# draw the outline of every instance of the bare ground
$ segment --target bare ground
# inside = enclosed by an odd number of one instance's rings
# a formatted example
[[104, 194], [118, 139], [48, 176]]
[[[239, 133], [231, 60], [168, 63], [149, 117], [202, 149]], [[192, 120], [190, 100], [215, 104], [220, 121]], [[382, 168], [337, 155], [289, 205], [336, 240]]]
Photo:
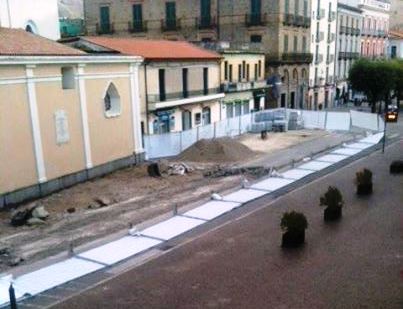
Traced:
[[[11, 227], [10, 222], [10, 211], [0, 211], [0, 249], [5, 247], [9, 248], [13, 256], [22, 257], [27, 264], [61, 252], [67, 250], [71, 241], [76, 246], [127, 228], [130, 223], [135, 225], [170, 211], [175, 203], [180, 206], [192, 203], [204, 198], [208, 198], [212, 192], [222, 191], [239, 186], [241, 176], [237, 175], [218, 178], [210, 178], [202, 176], [205, 171], [217, 165], [215, 162], [189, 163], [197, 168], [192, 172], [181, 176], [167, 176], [159, 178], [150, 177], [147, 173], [146, 164], [121, 170], [100, 178], [85, 182], [38, 200], [40, 204], [44, 205], [50, 214], [45, 226], [37, 227]], [[274, 154], [282, 149], [299, 144], [321, 138], [326, 135], [331, 138], [331, 134], [323, 131], [307, 131], [270, 134], [268, 140], [262, 142], [257, 135], [244, 135], [238, 140], [256, 153], [241, 162], [219, 162], [223, 166], [242, 164]], [[96, 209], [88, 209], [88, 205], [101, 196], [109, 199], [114, 202], [110, 206]], [[10, 268], [5, 257], [0, 254], [0, 272]], [[71, 214], [67, 213], [67, 208], [75, 207], [75, 212]], [[253, 180], [255, 175], [248, 175], [249, 180]]]

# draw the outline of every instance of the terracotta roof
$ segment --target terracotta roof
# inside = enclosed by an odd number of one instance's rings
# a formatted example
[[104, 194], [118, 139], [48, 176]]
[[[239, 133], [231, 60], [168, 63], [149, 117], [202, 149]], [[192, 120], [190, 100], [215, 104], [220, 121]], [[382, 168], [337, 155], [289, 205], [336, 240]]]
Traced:
[[394, 30], [390, 30], [389, 33], [389, 38], [392, 39], [403, 39], [403, 31]]
[[120, 54], [141, 56], [147, 60], [161, 61], [170, 60], [217, 60], [221, 59], [220, 54], [202, 48], [187, 42], [183, 41], [153, 40], [126, 38], [94, 37], [84, 37], [83, 39], [89, 42], [122, 53]]
[[48, 39], [25, 31], [21, 29], [0, 28], [0, 55], [8, 55], [31, 56], [79, 56], [85, 54], [84, 52], [71, 48]]

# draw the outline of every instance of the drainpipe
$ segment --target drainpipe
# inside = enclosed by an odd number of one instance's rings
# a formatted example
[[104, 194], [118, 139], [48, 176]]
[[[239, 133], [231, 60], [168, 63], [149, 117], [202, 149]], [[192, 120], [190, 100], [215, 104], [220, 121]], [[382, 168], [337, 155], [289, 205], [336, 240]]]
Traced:
[[9, 28], [12, 28], [11, 14], [10, 9], [9, 0], [5, 1], [7, 2], [7, 8], [8, 18], [9, 24]]
[[220, 41], [220, 0], [217, 0], [216, 10], [217, 12], [216, 11], [217, 19], [217, 41]]
[[148, 62], [146, 61], [144, 61], [144, 72], [145, 90], [145, 99], [146, 107], [145, 105], [146, 115], [146, 131], [149, 135], [149, 120], [148, 99], [148, 93], [147, 76], [147, 66]]

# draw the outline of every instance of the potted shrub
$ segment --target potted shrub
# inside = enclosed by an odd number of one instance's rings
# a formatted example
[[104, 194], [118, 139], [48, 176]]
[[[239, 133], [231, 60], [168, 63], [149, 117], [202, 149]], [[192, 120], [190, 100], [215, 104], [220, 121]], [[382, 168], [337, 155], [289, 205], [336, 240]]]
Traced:
[[356, 178], [357, 194], [360, 195], [367, 195], [371, 194], [373, 189], [372, 178], [372, 172], [368, 169], [364, 168], [363, 170], [357, 172], [356, 174]]
[[282, 247], [297, 247], [304, 243], [305, 239], [305, 230], [308, 226], [307, 220], [304, 214], [299, 212], [291, 211], [292, 212], [287, 212], [283, 214], [281, 221], [281, 227], [284, 232], [282, 239]]
[[390, 173], [393, 174], [403, 173], [403, 160], [396, 160], [398, 161], [393, 161], [390, 166]]
[[344, 204], [343, 198], [341, 193], [338, 188], [330, 186], [329, 187], [326, 193], [321, 197], [320, 198], [320, 206], [326, 206], [325, 210], [324, 211], [324, 220], [327, 221], [334, 221], [339, 219], [342, 215], [342, 208]]

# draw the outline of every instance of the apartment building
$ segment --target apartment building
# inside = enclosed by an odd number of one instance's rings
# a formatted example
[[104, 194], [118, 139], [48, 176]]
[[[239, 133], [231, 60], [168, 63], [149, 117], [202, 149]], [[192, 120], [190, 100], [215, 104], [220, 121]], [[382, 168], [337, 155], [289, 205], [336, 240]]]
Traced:
[[358, 0], [358, 8], [362, 10], [362, 17], [363, 15], [362, 24], [361, 51], [360, 50], [361, 56], [372, 59], [386, 56], [387, 40], [389, 29], [389, 22], [390, 0]]
[[58, 0], [37, 0], [33, 1], [19, 0], [0, 0], [0, 27], [15, 28], [25, 29], [25, 30], [42, 36], [54, 40], [60, 39], [58, 7]]
[[132, 38], [99, 37], [84, 37], [69, 44], [92, 53], [116, 53], [126, 55], [137, 55], [144, 58], [144, 64], [140, 69], [141, 125], [143, 134], [159, 134], [173, 132], [178, 132], [219, 121], [221, 117], [220, 101], [225, 96], [220, 89], [220, 64], [221, 58], [220, 54], [199, 47], [183, 41], [153, 40], [148, 40]]
[[269, 97], [268, 105], [275, 106], [304, 107], [307, 97], [309, 64], [312, 60], [312, 55], [309, 50], [310, 44], [310, 0], [271, 0], [267, 1], [257, 0], [240, 1], [226, 0], [194, 0], [126, 2], [118, 1], [84, 0], [84, 7], [88, 34], [144, 37], [194, 41], [225, 41], [233, 43], [248, 43], [251, 50], [263, 51], [266, 55], [265, 64], [265, 76], [278, 80], [279, 87]]
[[336, 47], [336, 28], [337, 0], [312, 0], [312, 13], [311, 40], [310, 49], [313, 54], [313, 61], [310, 65], [309, 72], [309, 96], [308, 109], [321, 109], [333, 106], [335, 93], [334, 70], [334, 66]]
[[222, 89], [225, 93], [225, 98], [222, 103], [222, 118], [230, 118], [248, 114], [252, 111], [257, 111], [265, 108], [265, 99], [268, 86], [264, 76], [264, 66], [265, 58], [264, 53], [238, 50], [228, 48], [220, 51], [223, 58], [221, 64], [221, 85]]
[[23, 30], [0, 28], [0, 95], [3, 99], [0, 103], [0, 199], [0, 207], [6, 204], [17, 203], [27, 199], [38, 197], [106, 173], [121, 167], [131, 165], [144, 159], [144, 152], [141, 141], [140, 115], [139, 67], [143, 58], [136, 56], [88, 55], [80, 51], [29, 33]]
[[392, 59], [403, 59], [403, 31], [394, 30], [396, 31], [391, 31], [389, 32], [388, 53], [388, 57]]
[[337, 103], [341, 103], [345, 98], [350, 99], [351, 97], [351, 93], [347, 81], [349, 71], [353, 64], [360, 56], [361, 40], [362, 40], [361, 36], [363, 20], [362, 10], [357, 7], [350, 6], [339, 2], [337, 9], [338, 15], [337, 32], [335, 65], [336, 87], [336, 97]]

